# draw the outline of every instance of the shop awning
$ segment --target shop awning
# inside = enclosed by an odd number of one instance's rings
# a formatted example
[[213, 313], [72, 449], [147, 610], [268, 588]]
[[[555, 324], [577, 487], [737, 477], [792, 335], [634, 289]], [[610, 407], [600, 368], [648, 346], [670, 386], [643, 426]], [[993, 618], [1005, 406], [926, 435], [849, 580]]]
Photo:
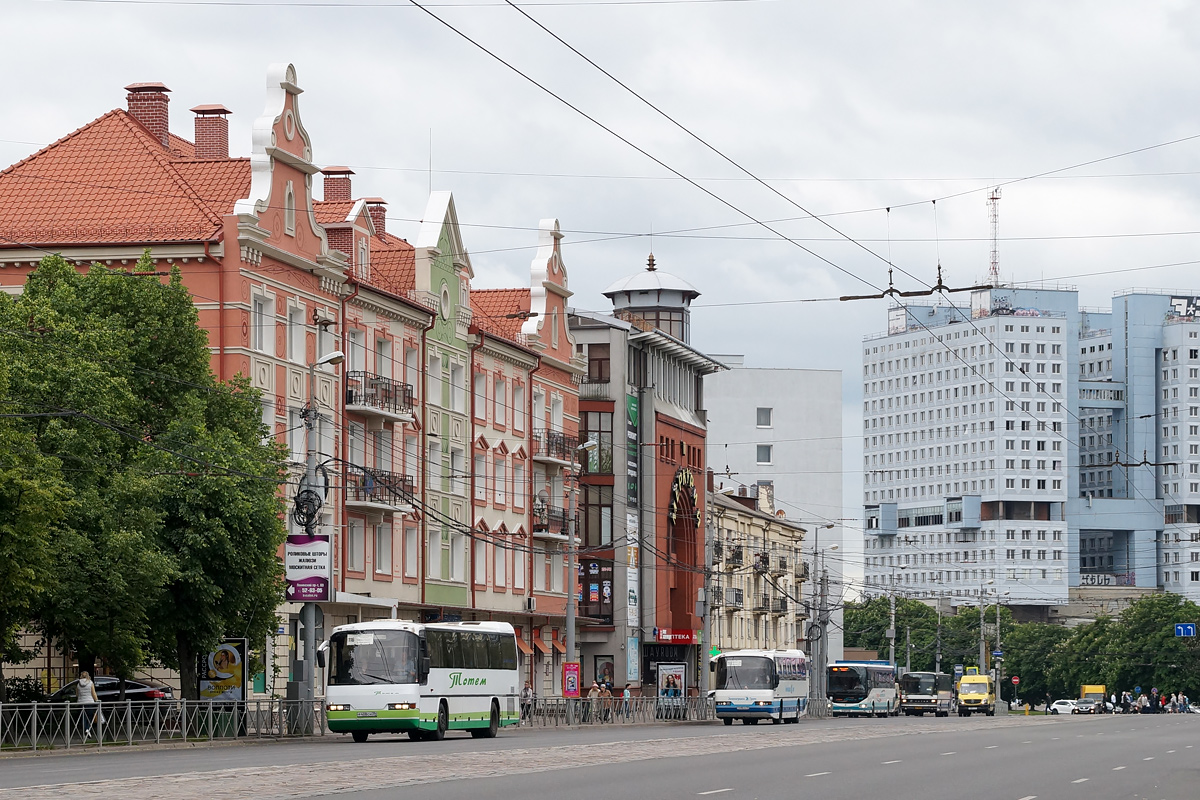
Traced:
[[520, 638], [515, 639], [518, 650], [519, 649], [524, 655], [532, 655], [532, 650], [528, 644]]
[[549, 649], [543, 640], [539, 638], [533, 639], [533, 644], [539, 652], [545, 655], [549, 654]]
[[566, 650], [565, 646], [562, 642], [558, 640], [554, 640], [553, 645], [554, 649], [561, 654], [565, 654]]

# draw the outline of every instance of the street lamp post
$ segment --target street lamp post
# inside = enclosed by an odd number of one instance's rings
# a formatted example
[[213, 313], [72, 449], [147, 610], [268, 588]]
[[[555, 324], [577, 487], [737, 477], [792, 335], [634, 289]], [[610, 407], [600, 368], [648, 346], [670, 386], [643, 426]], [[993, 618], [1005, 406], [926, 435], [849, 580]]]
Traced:
[[[829, 650], [827, 641], [829, 616], [828, 603], [828, 578], [825, 566], [824, 552], [819, 547], [819, 529], [831, 529], [835, 527], [834, 523], [814, 525], [812, 572], [814, 608], [816, 615], [815, 622], [810, 624], [810, 647], [809, 657], [812, 668], [810, 672], [809, 706], [813, 708], [823, 708], [826, 695], [826, 683]], [[828, 550], [838, 550], [838, 545], [829, 545]], [[814, 711], [819, 714], [824, 712]]]
[[903, 570], [907, 569], [907, 565], [900, 565], [897, 567], [892, 567], [890, 588], [889, 595], [889, 626], [886, 633], [889, 641], [889, 665], [896, 666], [895, 651], [896, 626], [895, 619], [895, 613], [896, 569]]
[[[315, 389], [315, 371], [317, 366], [341, 364], [344, 360], [344, 352], [334, 350], [308, 365], [309, 380], [308, 402], [303, 415], [306, 433], [306, 460], [305, 483], [308, 490], [315, 493], [313, 498], [315, 505], [305, 525], [307, 535], [311, 538], [315, 533], [318, 512], [323, 498], [317, 488], [317, 447], [314, 441], [314, 432], [319, 414]], [[304, 694], [304, 699], [310, 703], [315, 699], [316, 627], [317, 603], [313, 601], [305, 601], [301, 611], [301, 623], [303, 628]], [[332, 599], [334, 588], [330, 580], [326, 601]]]
[[980, 616], [979, 664], [979, 673], [983, 676], [986, 665], [986, 658], [985, 621], [985, 586], [994, 584], [995, 580], [989, 580], [985, 582], [981, 582], [981, 589], [979, 594]]
[[567, 525], [568, 529], [567, 548], [568, 593], [565, 622], [566, 634], [566, 660], [575, 661], [576, 633], [577, 573], [575, 540], [577, 528], [576, 515], [576, 497], [579, 485], [579, 474], [576, 466], [578, 451], [584, 451], [584, 457], [599, 446], [596, 441], [589, 441], [577, 447], [572, 455], [573, 485], [570, 491]]

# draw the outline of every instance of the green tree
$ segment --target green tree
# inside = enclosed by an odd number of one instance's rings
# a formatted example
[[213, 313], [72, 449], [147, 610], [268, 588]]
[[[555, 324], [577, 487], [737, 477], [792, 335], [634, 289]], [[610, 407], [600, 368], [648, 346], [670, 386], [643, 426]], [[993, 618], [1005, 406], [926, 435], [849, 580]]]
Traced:
[[1190, 695], [1200, 693], [1200, 648], [1196, 639], [1174, 636], [1174, 624], [1182, 622], [1200, 622], [1200, 606], [1175, 593], [1149, 594], [1133, 603], [1120, 614], [1105, 651], [1098, 658], [1104, 666], [1105, 683], [1114, 691], [1130, 690], [1139, 685], [1148, 693], [1153, 686], [1164, 692], [1186, 691]]
[[1017, 695], [1033, 703], [1041, 702], [1048, 694], [1054, 697], [1064, 696], [1065, 688], [1050, 681], [1051, 663], [1060, 656], [1059, 650], [1072, 633], [1063, 626], [1041, 623], [1017, 624], [1004, 633], [1003, 644], [1006, 674], [1020, 677]]

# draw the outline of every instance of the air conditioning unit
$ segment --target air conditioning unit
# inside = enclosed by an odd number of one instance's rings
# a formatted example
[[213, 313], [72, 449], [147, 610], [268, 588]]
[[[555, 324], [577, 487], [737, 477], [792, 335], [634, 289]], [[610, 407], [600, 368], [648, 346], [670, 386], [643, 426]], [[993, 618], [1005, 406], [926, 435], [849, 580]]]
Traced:
[[526, 597], [525, 600], [525, 611], [532, 612], [536, 611], [536, 597]]

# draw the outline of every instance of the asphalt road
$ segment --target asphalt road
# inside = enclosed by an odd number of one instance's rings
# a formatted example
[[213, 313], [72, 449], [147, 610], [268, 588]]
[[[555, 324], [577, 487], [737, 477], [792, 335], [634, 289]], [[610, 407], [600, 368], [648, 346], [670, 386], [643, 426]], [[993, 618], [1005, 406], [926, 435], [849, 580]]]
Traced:
[[439, 744], [380, 739], [361, 746], [339, 741], [11, 759], [0, 760], [0, 800], [70, 796], [138, 798], [213, 798], [332, 797], [374, 800], [397, 797], [442, 800], [519, 797], [612, 800], [616, 798], [855, 798], [919, 798], [923, 800], [1025, 800], [1058, 798], [1200, 799], [1200, 715], [972, 718], [807, 721], [793, 726], [656, 726], [613, 729], [506, 731], [494, 742], [455, 737]]

